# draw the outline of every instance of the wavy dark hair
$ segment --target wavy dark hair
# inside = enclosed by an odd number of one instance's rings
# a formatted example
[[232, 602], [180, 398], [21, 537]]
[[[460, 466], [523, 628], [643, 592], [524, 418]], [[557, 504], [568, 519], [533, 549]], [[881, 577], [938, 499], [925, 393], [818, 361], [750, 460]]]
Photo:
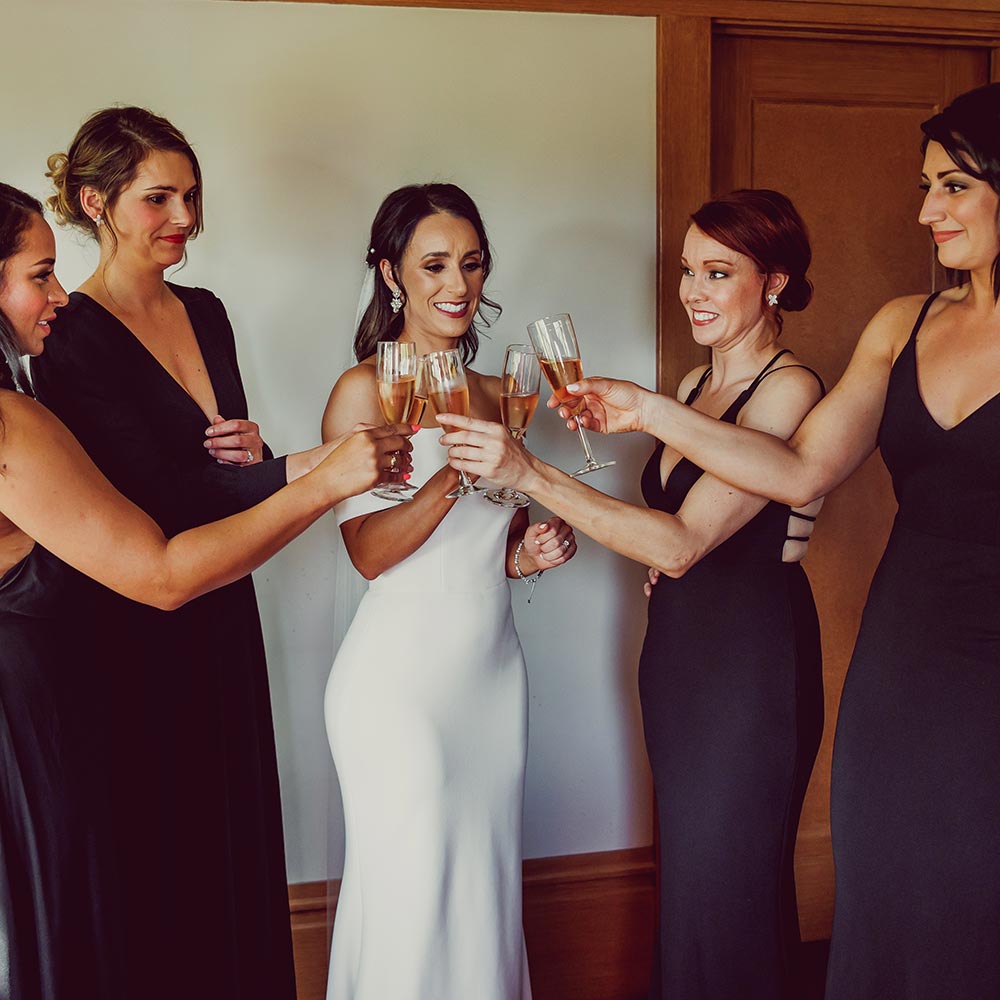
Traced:
[[[43, 209], [41, 202], [30, 195], [5, 183], [0, 183], [0, 291], [4, 284], [4, 272], [8, 259], [22, 249], [23, 237], [34, 216], [42, 217]], [[11, 323], [1, 310], [0, 311], [0, 388], [20, 391], [33, 396], [31, 385], [21, 359], [21, 352]]]
[[[929, 142], [934, 141], [943, 147], [955, 165], [978, 180], [984, 181], [1000, 196], [1000, 83], [991, 83], [961, 94], [945, 109], [920, 124], [924, 135], [920, 150], [925, 153]], [[1000, 301], [1000, 252], [992, 263], [991, 276], [995, 301]], [[949, 270], [949, 277], [960, 282], [967, 280], [967, 272]], [[1000, 221], [1000, 206], [998, 206], [998, 221]]]
[[[399, 277], [399, 266], [419, 222], [429, 216], [442, 212], [466, 220], [473, 226], [479, 239], [484, 283], [492, 269], [492, 254], [484, 224], [477, 207], [469, 195], [458, 186], [446, 182], [405, 186], [394, 191], [383, 200], [372, 224], [366, 259], [367, 267], [376, 269], [373, 296], [359, 323], [354, 342], [356, 360], [361, 361], [375, 353], [379, 340], [397, 340], [402, 333], [404, 321], [402, 312], [392, 313], [391, 294], [377, 269], [382, 259], [390, 261], [393, 278], [405, 296], [406, 291]], [[501, 306], [482, 294], [476, 316], [457, 344], [464, 364], [474, 361], [478, 349], [480, 332], [476, 323], [477, 317], [487, 329], [501, 313]], [[483, 309], [493, 314], [489, 318]]]
[[[805, 309], [812, 297], [813, 285], [806, 275], [812, 256], [807, 229], [799, 213], [786, 195], [770, 189], [740, 189], [705, 203], [691, 217], [691, 221], [706, 235], [727, 247], [751, 259], [765, 278], [761, 293], [761, 308], [764, 313], [772, 312], [780, 334], [782, 323], [781, 310], [798, 311]], [[767, 302], [767, 275], [786, 274], [788, 279], [778, 298], [777, 307], [770, 307]]]

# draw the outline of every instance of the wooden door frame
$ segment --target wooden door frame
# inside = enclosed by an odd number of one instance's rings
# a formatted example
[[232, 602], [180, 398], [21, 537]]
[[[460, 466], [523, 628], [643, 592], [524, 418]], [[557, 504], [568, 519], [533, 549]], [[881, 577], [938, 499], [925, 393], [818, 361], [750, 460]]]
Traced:
[[841, 39], [977, 46], [991, 49], [991, 80], [1000, 81], [1000, 15], [993, 0], [872, 0], [865, 4], [834, 0], [283, 0], [287, 2], [648, 17], [656, 18], [657, 84], [656, 125], [657, 163], [657, 389], [671, 394], [686, 371], [705, 360], [705, 352], [691, 342], [688, 321], [675, 302], [675, 254], [682, 243], [688, 215], [711, 195], [711, 100], [712, 38], [718, 34], [764, 35], [769, 37]]

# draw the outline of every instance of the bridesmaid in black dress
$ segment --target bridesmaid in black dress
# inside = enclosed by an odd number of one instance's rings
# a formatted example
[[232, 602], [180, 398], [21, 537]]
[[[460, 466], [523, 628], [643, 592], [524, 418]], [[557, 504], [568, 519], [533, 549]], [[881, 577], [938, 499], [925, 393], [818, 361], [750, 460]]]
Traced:
[[932, 297], [910, 296], [887, 303], [866, 328], [843, 378], [787, 444], [746, 429], [727, 428], [628, 383], [597, 379], [580, 383], [591, 411], [584, 424], [611, 432], [642, 427], [735, 486], [797, 503], [830, 492], [878, 446], [891, 474], [899, 508], [889, 542], [873, 581], [842, 699], [834, 751], [832, 799], [836, 900], [827, 1000], [944, 1000], [1000, 996], [1000, 798], [995, 768], [1000, 755], [1000, 232], [1000, 83], [967, 92], [924, 124], [923, 204], [919, 221], [930, 228], [940, 263], [959, 274], [960, 283]]
[[[446, 434], [454, 465], [506, 485], [515, 485], [606, 546], [654, 567], [648, 627], [638, 673], [646, 745], [656, 791], [660, 836], [660, 947], [652, 978], [651, 997], [690, 1000], [797, 1000], [799, 935], [792, 858], [800, 810], [821, 736], [823, 707], [819, 630], [809, 583], [800, 564], [820, 503], [799, 510], [730, 488], [660, 442], [643, 472], [642, 487], [649, 511], [614, 500], [543, 464], [484, 422], [446, 419], [443, 423], [476, 430]], [[678, 395], [685, 406], [719, 420], [788, 438], [823, 392], [819, 377], [778, 346], [783, 310], [804, 309], [812, 294], [805, 275], [811, 254], [803, 223], [788, 199], [774, 191], [740, 191], [703, 206], [694, 216], [684, 244], [680, 292], [697, 342], [711, 348], [711, 364], [694, 370], [682, 381]]]
[[19, 190], [0, 183], [0, 957], [0, 999], [15, 1000], [121, 1000], [128, 995], [121, 978], [121, 914], [113, 870], [103, 737], [106, 725], [101, 672], [103, 628], [83, 617], [70, 620], [71, 572], [60, 559], [131, 599], [168, 609], [245, 575], [332, 505], [376, 482], [390, 450], [405, 442], [389, 428], [354, 436], [316, 471], [253, 510], [167, 539], [153, 521], [111, 487], [65, 428], [33, 399], [20, 356], [41, 354], [57, 311], [67, 299], [53, 272], [55, 245], [39, 202]]
[[[102, 658], [115, 696], [109, 737], [115, 754], [111, 777], [119, 863], [129, 919], [124, 944], [130, 996], [175, 998], [189, 991], [191, 970], [198, 969], [199, 990], [220, 1000], [292, 1000], [295, 992], [277, 769], [263, 640], [253, 584], [247, 576], [167, 617], [102, 590], [88, 596], [106, 628]], [[310, 468], [327, 448], [275, 460], [248, 415], [231, 326], [222, 303], [209, 291], [166, 283], [163, 272], [183, 261], [187, 242], [201, 229], [201, 174], [195, 154], [180, 132], [167, 121], [140, 108], [110, 108], [95, 114], [83, 124], [68, 151], [48, 160], [57, 195], [49, 201], [60, 219], [95, 238], [101, 248], [98, 269], [70, 298], [51, 349], [33, 367], [39, 398], [63, 420], [112, 483], [152, 517], [168, 535], [257, 503]]]

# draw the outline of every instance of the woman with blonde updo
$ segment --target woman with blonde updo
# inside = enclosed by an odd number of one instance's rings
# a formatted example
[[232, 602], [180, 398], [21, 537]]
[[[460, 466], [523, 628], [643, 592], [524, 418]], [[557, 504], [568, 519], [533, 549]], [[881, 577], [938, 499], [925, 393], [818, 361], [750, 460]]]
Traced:
[[[277, 770], [263, 641], [252, 581], [248, 576], [169, 615], [135, 605], [104, 589], [91, 588], [85, 608], [102, 622], [103, 656], [111, 692], [112, 790], [117, 854], [125, 895], [128, 997], [175, 999], [191, 993], [190, 976], [197, 970], [199, 995], [244, 1000], [291, 1000], [295, 992]], [[101, 252], [97, 269], [68, 299], [52, 349], [34, 367], [38, 396], [67, 424], [113, 484], [155, 519], [167, 536], [254, 504], [310, 469], [331, 446], [274, 460], [247, 411], [232, 329], [222, 303], [210, 291], [167, 283], [164, 271], [183, 262], [187, 245], [202, 229], [201, 170], [191, 145], [170, 122], [142, 108], [99, 110], [84, 123], [67, 151], [48, 160], [56, 193], [50, 203], [60, 221], [94, 238]]]

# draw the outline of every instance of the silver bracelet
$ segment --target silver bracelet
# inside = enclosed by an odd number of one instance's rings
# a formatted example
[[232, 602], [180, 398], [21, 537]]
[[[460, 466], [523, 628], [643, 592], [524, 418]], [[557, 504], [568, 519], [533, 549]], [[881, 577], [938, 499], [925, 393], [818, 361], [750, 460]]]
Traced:
[[530, 585], [530, 588], [527, 603], [530, 604], [533, 594], [535, 585], [541, 577], [543, 570], [539, 569], [534, 573], [526, 576], [522, 571], [519, 562], [519, 558], [525, 543], [523, 536], [515, 548], [513, 563], [518, 578], [524, 583]]

